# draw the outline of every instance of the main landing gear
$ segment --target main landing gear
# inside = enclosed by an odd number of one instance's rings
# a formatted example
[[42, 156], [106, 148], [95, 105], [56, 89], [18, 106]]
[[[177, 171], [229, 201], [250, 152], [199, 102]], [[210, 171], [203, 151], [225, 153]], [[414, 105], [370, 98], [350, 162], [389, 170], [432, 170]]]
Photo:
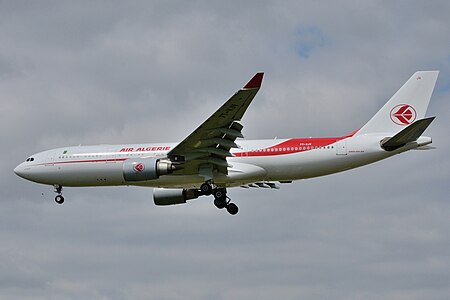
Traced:
[[238, 208], [236, 204], [232, 203], [231, 204], [231, 199], [225, 194], [227, 193], [226, 188], [222, 188], [214, 187], [212, 183], [208, 182], [201, 184], [200, 190], [200, 194], [203, 195], [211, 195], [211, 193], [214, 197], [214, 204], [218, 209], [222, 209], [226, 208], [229, 214], [234, 215], [238, 214]]
[[55, 202], [59, 204], [63, 204], [64, 202], [64, 197], [62, 195], [62, 186], [58, 184], [55, 184], [54, 187], [54, 192], [58, 194], [57, 195], [55, 198]]

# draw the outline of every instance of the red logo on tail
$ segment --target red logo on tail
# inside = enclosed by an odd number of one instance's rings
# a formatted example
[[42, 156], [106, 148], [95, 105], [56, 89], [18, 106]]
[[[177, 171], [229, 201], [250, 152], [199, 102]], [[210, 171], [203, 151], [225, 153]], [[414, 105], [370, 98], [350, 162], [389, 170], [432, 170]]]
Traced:
[[408, 125], [415, 121], [416, 117], [416, 113], [415, 109], [411, 106], [407, 104], [399, 104], [392, 109], [390, 113], [390, 117], [393, 122], [399, 125]]
[[134, 165], [133, 169], [134, 169], [136, 173], [143, 173], [141, 172], [145, 169], [145, 165], [142, 163], [137, 163], [139, 164]]

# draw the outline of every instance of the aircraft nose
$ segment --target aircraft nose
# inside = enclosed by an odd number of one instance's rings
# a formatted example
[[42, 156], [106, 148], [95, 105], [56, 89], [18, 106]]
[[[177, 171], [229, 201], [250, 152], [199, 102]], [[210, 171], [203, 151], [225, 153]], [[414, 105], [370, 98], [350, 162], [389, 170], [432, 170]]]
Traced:
[[25, 178], [27, 172], [26, 171], [22, 164], [18, 165], [14, 170], [14, 173], [18, 176], [24, 178]]

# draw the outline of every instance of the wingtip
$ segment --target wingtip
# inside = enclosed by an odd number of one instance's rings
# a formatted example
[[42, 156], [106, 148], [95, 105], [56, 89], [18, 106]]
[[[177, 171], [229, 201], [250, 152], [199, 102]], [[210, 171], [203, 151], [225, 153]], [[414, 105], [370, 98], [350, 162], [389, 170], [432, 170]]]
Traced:
[[244, 89], [253, 89], [260, 88], [260, 86], [261, 86], [264, 73], [262, 72], [258, 72], [260, 73], [256, 73], [253, 77], [244, 87]]

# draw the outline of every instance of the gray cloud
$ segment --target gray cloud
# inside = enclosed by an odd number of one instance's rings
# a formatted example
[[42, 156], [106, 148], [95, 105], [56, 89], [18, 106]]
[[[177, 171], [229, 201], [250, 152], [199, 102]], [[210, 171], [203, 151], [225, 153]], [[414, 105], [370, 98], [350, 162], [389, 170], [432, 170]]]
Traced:
[[[447, 1], [347, 1], [343, 2], [289, 1], [280, 4], [268, 1], [229, 2], [157, 2], [137, 1], [133, 3], [44, 1], [37, 3], [4, 2], [0, 3], [0, 126], [1, 142], [0, 221], [0, 299], [188, 299], [275, 299], [447, 299], [449, 292], [450, 207], [447, 199], [450, 164], [447, 158], [449, 118], [450, 25], [447, 14], [450, 8]], [[149, 188], [66, 188], [67, 204], [55, 206], [51, 188], [22, 181], [11, 170], [32, 153], [63, 145], [181, 140], [258, 71], [266, 71], [263, 87], [243, 120], [246, 138], [336, 135], [347, 134], [365, 123], [412, 74], [421, 68], [442, 70], [428, 112], [438, 117], [427, 131], [437, 149], [432, 151], [413, 151], [367, 167], [326, 177], [296, 182], [277, 191], [234, 189], [230, 193], [241, 209], [239, 215], [231, 218], [204, 199], [178, 207], [154, 208]]]

